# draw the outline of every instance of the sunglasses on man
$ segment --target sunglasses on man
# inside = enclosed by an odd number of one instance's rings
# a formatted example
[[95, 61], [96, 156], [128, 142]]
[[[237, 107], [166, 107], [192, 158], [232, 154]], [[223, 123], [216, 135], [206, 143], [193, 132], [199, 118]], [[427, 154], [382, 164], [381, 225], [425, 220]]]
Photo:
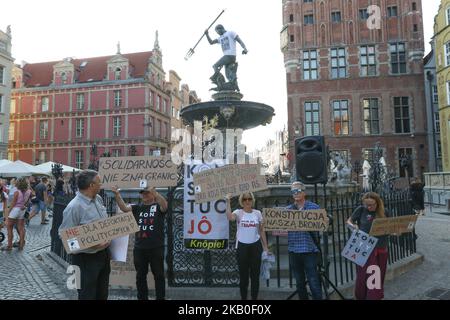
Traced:
[[292, 189], [291, 191], [292, 195], [295, 195], [303, 192], [305, 190], [299, 189]]

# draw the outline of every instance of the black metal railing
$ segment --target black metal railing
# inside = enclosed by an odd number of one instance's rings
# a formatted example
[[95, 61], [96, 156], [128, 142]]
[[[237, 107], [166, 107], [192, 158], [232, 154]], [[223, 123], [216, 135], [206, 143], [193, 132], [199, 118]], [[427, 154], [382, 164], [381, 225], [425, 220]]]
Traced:
[[[229, 247], [223, 251], [189, 250], [184, 248], [183, 188], [179, 188], [168, 193], [166, 189], [157, 190], [169, 199], [169, 215], [166, 221], [167, 243], [167, 253], [166, 257], [169, 286], [200, 286], [211, 287], [238, 286], [239, 282], [235, 245], [236, 223], [230, 223], [230, 232]], [[340, 255], [351, 233], [346, 226], [346, 222], [353, 212], [361, 203], [361, 193], [349, 192], [324, 196], [323, 192], [317, 196], [318, 205], [327, 209], [328, 214], [332, 216], [329, 231], [322, 234], [321, 241], [325, 270], [328, 277], [335, 285], [344, 285], [353, 281], [356, 275], [354, 265]], [[288, 264], [287, 237], [267, 233], [267, 238], [276, 257], [277, 265], [274, 271], [274, 277], [277, 282], [276, 286], [280, 287], [283, 279], [288, 279], [289, 286], [293, 287], [292, 274]], [[256, 194], [256, 208], [260, 210], [264, 208], [284, 207], [292, 202], [289, 185], [277, 185]], [[62, 221], [63, 212], [71, 197], [57, 197], [55, 201], [51, 234], [51, 251], [70, 263], [70, 255], [66, 254], [58, 234], [58, 229]], [[414, 232], [396, 237], [390, 237], [389, 246], [389, 265], [410, 256], [416, 252], [416, 242]], [[385, 205], [391, 216], [398, 216], [409, 215], [413, 213], [407, 190], [382, 195]], [[109, 214], [114, 214], [116, 206], [112, 193], [101, 193]], [[138, 202], [139, 194], [135, 191], [124, 195], [125, 200], [134, 203]], [[237, 199], [232, 200], [232, 208], [237, 207]]]

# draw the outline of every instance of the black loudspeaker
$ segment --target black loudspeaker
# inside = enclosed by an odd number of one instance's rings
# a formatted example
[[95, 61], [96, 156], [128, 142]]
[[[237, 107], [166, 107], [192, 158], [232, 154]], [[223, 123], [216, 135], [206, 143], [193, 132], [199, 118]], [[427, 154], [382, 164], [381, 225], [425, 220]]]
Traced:
[[310, 136], [296, 139], [295, 144], [296, 166], [296, 176], [298, 181], [307, 184], [326, 183], [327, 181], [328, 161], [327, 148], [325, 144], [325, 140], [323, 136]]

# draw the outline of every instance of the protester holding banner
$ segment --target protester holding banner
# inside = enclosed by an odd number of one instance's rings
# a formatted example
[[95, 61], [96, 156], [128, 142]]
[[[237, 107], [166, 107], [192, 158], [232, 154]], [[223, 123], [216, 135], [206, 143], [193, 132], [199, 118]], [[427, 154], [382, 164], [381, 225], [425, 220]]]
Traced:
[[121, 197], [118, 188], [113, 186], [112, 191], [114, 192], [116, 201], [120, 209], [124, 212], [132, 212], [135, 218], [140, 230], [135, 236], [134, 259], [134, 263], [136, 270], [136, 281], [138, 300], [148, 300], [148, 292], [147, 277], [149, 263], [155, 282], [155, 286], [156, 300], [165, 300], [164, 255], [164, 220], [168, 207], [166, 199], [162, 196], [153, 188], [146, 187], [140, 191], [142, 198], [142, 204], [138, 205], [126, 205]]
[[242, 208], [231, 212], [230, 195], [226, 196], [227, 204], [227, 217], [229, 221], [237, 221], [237, 227], [236, 242], [238, 265], [240, 276], [240, 292], [242, 300], [247, 300], [249, 280], [250, 276], [251, 288], [251, 300], [257, 300], [259, 291], [261, 264], [262, 254], [263, 250], [268, 253], [268, 246], [264, 228], [262, 215], [260, 211], [253, 209], [255, 202], [255, 198], [252, 192], [241, 194], [239, 198], [239, 203]]
[[[106, 242], [78, 252], [72, 256], [72, 264], [78, 266], [80, 270], [80, 276], [81, 282], [78, 291], [78, 296], [79, 300], [107, 300], [108, 296], [109, 278], [111, 269], [110, 266], [110, 254], [108, 250], [110, 242]], [[98, 195], [101, 187], [101, 183], [100, 178], [97, 172], [92, 170], [85, 170], [80, 172], [77, 178], [77, 184], [79, 191], [76, 196], [67, 206], [63, 213], [63, 220], [59, 228], [59, 232], [66, 229], [91, 223], [108, 217], [106, 208], [103, 204], [102, 198]]]
[[[288, 247], [290, 264], [296, 281], [297, 292], [300, 300], [308, 300], [308, 296], [306, 286], [306, 279], [307, 277], [313, 300], [323, 300], [320, 276], [318, 270], [318, 264], [320, 256], [320, 237], [318, 232], [306, 231], [288, 231]], [[298, 210], [314, 210], [319, 209], [318, 205], [312, 202], [306, 200], [306, 188], [304, 184], [298, 181], [291, 184], [291, 192], [295, 203], [285, 209]]]
[[[373, 250], [366, 263], [363, 267], [356, 266], [355, 298], [358, 300], [380, 300], [384, 298], [384, 282], [388, 258], [388, 252], [387, 248], [388, 244], [388, 236], [377, 236], [378, 241], [374, 250]], [[380, 218], [388, 218], [388, 212], [384, 209], [384, 204], [381, 198], [377, 193], [369, 192], [364, 195], [362, 199], [363, 205], [357, 208], [350, 217], [347, 222], [350, 226], [363, 231], [369, 234], [371, 230], [373, 221]], [[381, 281], [381, 287], [375, 288], [369, 288], [367, 285], [367, 281], [373, 272], [368, 274], [367, 269], [373, 266], [378, 266], [380, 271]]]

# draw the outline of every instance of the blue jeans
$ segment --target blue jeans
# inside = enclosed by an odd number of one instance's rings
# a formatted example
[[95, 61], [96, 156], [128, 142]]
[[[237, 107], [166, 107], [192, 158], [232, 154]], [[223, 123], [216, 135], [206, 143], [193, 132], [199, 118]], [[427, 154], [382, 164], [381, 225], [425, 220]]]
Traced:
[[318, 271], [317, 262], [317, 258], [318, 253], [297, 253], [289, 252], [289, 256], [290, 266], [294, 276], [296, 280], [297, 292], [300, 300], [308, 300], [308, 296], [306, 288], [306, 277], [314, 300], [323, 300], [320, 276]]

